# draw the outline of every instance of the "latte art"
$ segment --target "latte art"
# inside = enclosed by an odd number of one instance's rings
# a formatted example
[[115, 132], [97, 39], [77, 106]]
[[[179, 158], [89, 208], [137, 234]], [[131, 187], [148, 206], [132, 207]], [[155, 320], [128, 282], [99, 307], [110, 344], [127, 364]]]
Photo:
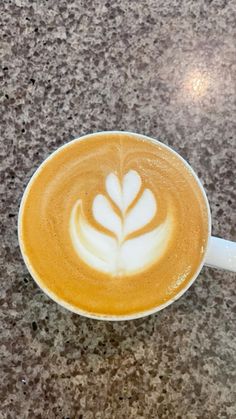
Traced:
[[160, 143], [136, 135], [123, 133], [101, 133], [73, 141], [57, 151], [44, 162], [28, 186], [23, 200], [19, 228], [19, 235], [22, 249], [30, 271], [35, 279], [50, 296], [75, 311], [104, 316], [125, 316], [135, 313], [142, 313], [164, 304], [178, 295], [189, 283], [197, 271], [204, 256], [208, 237], [208, 215], [206, 202], [198, 183], [192, 173], [182, 159]]
[[90, 225], [83, 213], [83, 204], [81, 200], [77, 201], [72, 210], [70, 222], [70, 232], [73, 244], [79, 256], [85, 262], [92, 268], [111, 275], [131, 275], [146, 269], [160, 258], [166, 249], [171, 233], [171, 216], [166, 217], [163, 223], [147, 232], [144, 233], [140, 232], [142, 228], [148, 225], [154, 217], [157, 211], [157, 205], [155, 196], [150, 189], [143, 189], [141, 179], [138, 173], [131, 169], [120, 181], [117, 175], [110, 173], [106, 179], [106, 188], [107, 196], [99, 194], [93, 199], [93, 216], [97, 223], [106, 229], [107, 233], [98, 230]]

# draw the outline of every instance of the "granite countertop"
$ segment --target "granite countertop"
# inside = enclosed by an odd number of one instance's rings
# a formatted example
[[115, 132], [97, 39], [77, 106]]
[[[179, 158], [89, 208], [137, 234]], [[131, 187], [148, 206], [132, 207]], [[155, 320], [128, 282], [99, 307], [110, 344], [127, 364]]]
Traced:
[[235, 158], [236, 110], [235, 106], [236, 52], [235, 0], [145, 0], [141, 1], [121, 0], [103, 2], [98, 0], [5, 0], [0, 3], [1, 109], [1, 231], [1, 251], [0, 326], [1, 330], [0, 379], [0, 419], [46, 418], [71, 419], [161, 419], [227, 419], [236, 417], [235, 378], [235, 274], [205, 267], [195, 283], [180, 300], [158, 314], [135, 321], [116, 323], [89, 320], [62, 309], [43, 294], [30, 277], [20, 255], [17, 239], [17, 214], [21, 196], [28, 179], [43, 159], [60, 145], [81, 134], [103, 130], [129, 130], [158, 138], [171, 146], [190, 162], [205, 186], [212, 210], [214, 234], [235, 241]]

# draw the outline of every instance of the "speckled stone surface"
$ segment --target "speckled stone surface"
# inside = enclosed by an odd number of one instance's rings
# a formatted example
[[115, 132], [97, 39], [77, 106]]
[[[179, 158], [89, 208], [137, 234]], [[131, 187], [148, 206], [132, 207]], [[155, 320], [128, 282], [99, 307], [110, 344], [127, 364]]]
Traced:
[[67, 141], [82, 134], [96, 131], [117, 129], [134, 131], [155, 137], [170, 145], [191, 163], [205, 186], [212, 210], [214, 234], [235, 241], [235, 159], [236, 109], [235, 105], [236, 55], [236, 13], [235, 0], [145, 0], [141, 1], [121, 0], [100, 1], [84, 0], [5, 0], [0, 2], [1, 124], [0, 154], [1, 158], [0, 190], [1, 194], [1, 249], [0, 326], [1, 330], [0, 377], [0, 419], [48, 418], [69, 419], [160, 419], [227, 419], [236, 417], [235, 346], [235, 274], [205, 268], [189, 291], [177, 302], [160, 313], [144, 319], [119, 323], [106, 323], [85, 319], [62, 309], [44, 295], [28, 274], [20, 255], [17, 239], [17, 214], [23, 190], [32, 173], [48, 154]]

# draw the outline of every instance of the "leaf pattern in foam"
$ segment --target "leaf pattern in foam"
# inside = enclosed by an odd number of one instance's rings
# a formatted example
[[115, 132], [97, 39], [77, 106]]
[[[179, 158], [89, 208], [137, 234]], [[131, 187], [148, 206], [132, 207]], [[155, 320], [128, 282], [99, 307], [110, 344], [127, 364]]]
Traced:
[[130, 170], [124, 177], [121, 183], [115, 174], [109, 174], [106, 180], [106, 189], [110, 199], [115, 203], [120, 210], [120, 215], [117, 214], [111, 202], [106, 196], [99, 194], [94, 198], [92, 209], [94, 218], [98, 223], [110, 231], [113, 232], [116, 238], [111, 237], [104, 232], [98, 230], [90, 225], [83, 214], [81, 200], [77, 201], [72, 210], [70, 222], [70, 231], [73, 244], [75, 249], [80, 257], [89, 265], [94, 269], [114, 275], [130, 275], [145, 269], [160, 258], [165, 251], [170, 238], [173, 224], [171, 214], [168, 214], [164, 222], [152, 230], [133, 238], [128, 239], [128, 235], [136, 231], [140, 230], [152, 220], [156, 213], [157, 209], [157, 205], [155, 197], [153, 193], [150, 189], [145, 189], [142, 194], [132, 207], [130, 207], [141, 188], [141, 179], [135, 170]]
[[114, 173], [111, 173], [107, 176], [106, 181], [106, 189], [108, 194], [112, 200], [118, 207], [121, 211], [122, 209], [122, 193], [121, 186], [120, 182], [118, 178]]
[[141, 187], [141, 179], [139, 175], [136, 171], [132, 170], [131, 170], [124, 176], [122, 184], [123, 194], [123, 211], [126, 211], [132, 202], [133, 202], [137, 195]]
[[104, 195], [100, 194], [95, 197], [95, 198], [93, 202], [93, 215], [96, 221], [104, 227], [115, 234], [118, 239], [122, 238], [121, 237], [122, 231], [122, 222], [120, 218], [115, 212], [107, 198]]
[[132, 233], [142, 228], [152, 220], [156, 213], [157, 209], [156, 200], [151, 190], [146, 188], [143, 193], [134, 207], [129, 211], [124, 220], [124, 234], [127, 235]]
[[135, 272], [140, 270], [151, 265], [153, 261], [158, 260], [162, 256], [166, 249], [169, 240], [172, 223], [171, 217], [167, 217], [165, 221], [155, 229], [151, 231], [129, 240], [125, 241], [122, 246], [120, 250], [120, 264], [125, 272]]
[[70, 234], [75, 248], [84, 261], [94, 268], [104, 272], [109, 272], [114, 271], [116, 265], [117, 255], [117, 244], [116, 240], [98, 231], [87, 222], [83, 214], [81, 201], [79, 200], [75, 205], [72, 211], [70, 223]]
[[141, 185], [141, 179], [138, 173], [134, 170], [131, 170], [123, 177], [122, 186], [117, 176], [113, 173], [109, 174], [106, 179], [106, 189], [108, 194], [112, 200], [118, 207], [123, 214], [132, 202], [133, 202], [137, 195], [140, 189]]

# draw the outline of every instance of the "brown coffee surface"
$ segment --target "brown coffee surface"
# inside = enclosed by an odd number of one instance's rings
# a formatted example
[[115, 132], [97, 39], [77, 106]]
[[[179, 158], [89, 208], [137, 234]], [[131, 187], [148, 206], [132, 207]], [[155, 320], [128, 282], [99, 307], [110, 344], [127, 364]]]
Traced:
[[[208, 213], [206, 203], [201, 190], [193, 174], [181, 159], [160, 143], [130, 134], [120, 133], [107, 133], [89, 136], [83, 139], [73, 141], [53, 154], [40, 168], [28, 187], [23, 201], [19, 229], [19, 234], [22, 250], [31, 272], [39, 284], [58, 301], [63, 301], [75, 309], [98, 315], [126, 315], [142, 312], [163, 304], [172, 299], [186, 286], [198, 269], [204, 256], [208, 238]], [[73, 210], [80, 201], [82, 215], [87, 224], [95, 231], [118, 243], [115, 232], [95, 220], [93, 209], [94, 198], [99, 195], [106, 198], [115, 214], [123, 220], [118, 207], [108, 194], [105, 181], [111, 173], [121, 182], [129, 171], [137, 173], [141, 181], [141, 185], [134, 200], [130, 204], [127, 210], [127, 214], [134, 208], [146, 189], [156, 199], [156, 210], [154, 215], [144, 226], [129, 233], [118, 246], [120, 250], [125, 242], [136, 238], [140, 239], [169, 220], [168, 237], [162, 247], [162, 235], [158, 240], [158, 253], [154, 252], [147, 264], [132, 271], [126, 270], [120, 265], [119, 272], [106, 272], [94, 268], [76, 249], [71, 236], [70, 225]], [[80, 219], [75, 211], [75, 223]], [[79, 241], [82, 229], [78, 228]], [[90, 252], [94, 249], [90, 242]], [[136, 254], [134, 249], [134, 266]]]

